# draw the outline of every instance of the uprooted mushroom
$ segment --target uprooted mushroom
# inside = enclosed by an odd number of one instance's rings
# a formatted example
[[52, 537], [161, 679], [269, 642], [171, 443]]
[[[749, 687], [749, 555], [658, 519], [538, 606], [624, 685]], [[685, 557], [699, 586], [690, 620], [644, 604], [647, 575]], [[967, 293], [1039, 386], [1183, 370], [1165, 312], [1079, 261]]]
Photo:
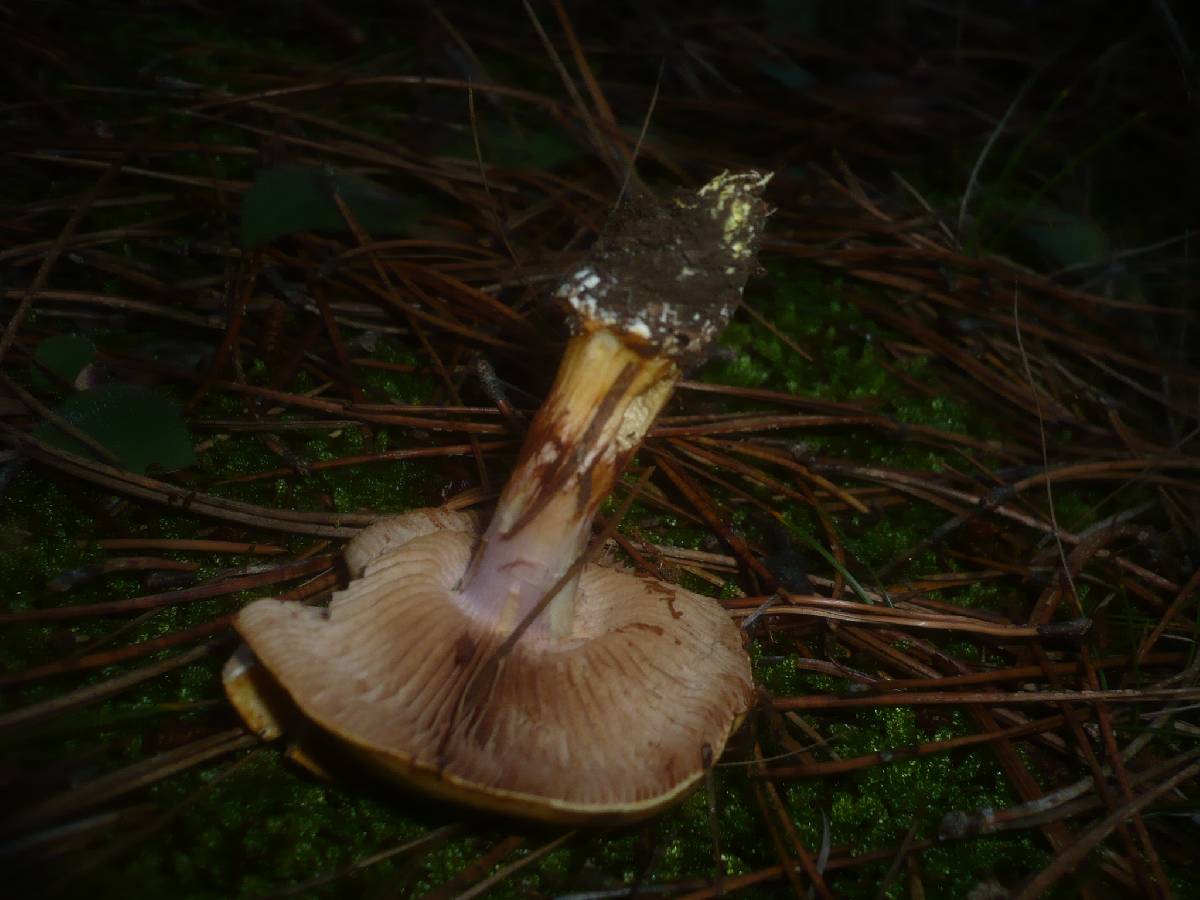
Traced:
[[645, 194], [614, 210], [588, 261], [564, 282], [556, 295], [566, 306], [573, 334], [549, 396], [535, 418], [487, 529], [480, 534], [473, 514], [422, 509], [369, 527], [346, 548], [352, 582], [324, 609], [271, 600], [256, 600], [239, 613], [236, 625], [247, 646], [226, 666], [226, 690], [248, 723], [266, 737], [278, 734], [278, 708], [285, 703], [373, 769], [415, 787], [476, 806], [555, 822], [626, 821], [649, 815], [680, 797], [699, 781], [752, 701], [752, 679], [740, 631], [715, 601], [612, 564], [581, 564], [596, 513], [667, 399], [683, 367], [700, 360], [739, 303], [768, 211], [760, 196], [769, 176], [751, 172], [719, 176], [696, 192], [677, 192], [660, 201]]

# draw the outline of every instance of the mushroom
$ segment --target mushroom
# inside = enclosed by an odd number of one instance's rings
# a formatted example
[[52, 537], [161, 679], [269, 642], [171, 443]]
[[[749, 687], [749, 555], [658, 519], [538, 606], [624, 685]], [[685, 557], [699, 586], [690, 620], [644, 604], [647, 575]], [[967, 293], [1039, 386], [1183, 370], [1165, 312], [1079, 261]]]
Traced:
[[371, 768], [408, 785], [484, 809], [562, 823], [622, 822], [651, 815], [696, 785], [752, 702], [753, 684], [741, 633], [717, 602], [614, 564], [582, 563], [596, 513], [688, 364], [697, 362], [732, 315], [751, 270], [767, 209], [760, 196], [769, 176], [748, 172], [720, 176], [693, 193], [637, 197], [615, 209], [587, 262], [563, 283], [556, 296], [567, 307], [572, 333], [550, 394], [536, 415], [486, 532], [471, 514], [429, 508], [382, 521], [361, 532], [345, 551], [352, 580], [324, 609], [267, 599], [248, 604], [235, 621], [247, 647], [226, 666], [226, 691], [247, 722], [267, 738], [281, 733], [285, 702]]

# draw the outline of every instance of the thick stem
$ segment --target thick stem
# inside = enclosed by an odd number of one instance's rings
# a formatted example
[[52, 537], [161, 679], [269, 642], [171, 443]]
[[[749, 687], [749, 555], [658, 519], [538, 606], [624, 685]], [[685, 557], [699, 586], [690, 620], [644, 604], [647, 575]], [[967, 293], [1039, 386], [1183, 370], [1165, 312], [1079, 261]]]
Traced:
[[[587, 546], [594, 516], [671, 392], [680, 372], [666, 356], [649, 356], [630, 347], [608, 329], [599, 329], [571, 338], [550, 394], [534, 419], [512, 475], [460, 589], [460, 601], [474, 615], [492, 621], [502, 633], [510, 632], [559, 581]], [[531, 635], [562, 636], [571, 630], [578, 576], [562, 587], [527, 632]]]
[[533, 637], [561, 637], [571, 632], [579, 576], [566, 577], [586, 547], [595, 513], [673, 389], [681, 365], [698, 363], [737, 307], [747, 278], [755, 267], [755, 253], [768, 211], [760, 196], [770, 176], [752, 172], [720, 175], [695, 192], [676, 192], [661, 201], [645, 193], [614, 209], [586, 264], [564, 281], [555, 295], [567, 307], [574, 332], [548, 400], [538, 412], [493, 519], [459, 589], [459, 603], [473, 615], [490, 623], [497, 634], [511, 635], [533, 610], [538, 614], [526, 633]]

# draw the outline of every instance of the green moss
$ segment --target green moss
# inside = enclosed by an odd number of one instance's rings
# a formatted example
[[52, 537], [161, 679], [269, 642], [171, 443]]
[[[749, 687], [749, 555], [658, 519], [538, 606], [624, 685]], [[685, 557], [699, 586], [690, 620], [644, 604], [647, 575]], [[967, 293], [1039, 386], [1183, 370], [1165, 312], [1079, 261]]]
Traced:
[[[217, 770], [190, 774], [159, 784], [150, 793], [156, 802], [179, 813], [170, 828], [136, 845], [136, 851], [89, 876], [89, 887], [103, 897], [128, 896], [128, 886], [135, 883], [143, 896], [175, 896], [183, 885], [189, 897], [251, 897], [342, 868], [368, 848], [377, 849], [417, 838], [438, 822], [394, 802], [392, 797], [375, 797], [320, 783], [285, 765], [274, 751], [260, 749], [217, 778]], [[400, 863], [384, 861], [350, 882], [382, 884], [397, 874]]]
[[[700, 379], [716, 383], [781, 391], [818, 400], [861, 403], [902, 423], [917, 424], [988, 438], [999, 436], [993, 424], [956, 400], [943, 387], [925, 357], [898, 358], [881, 348], [886, 335], [845, 298], [842, 283], [811, 267], [779, 262], [769, 263], [770, 285], [755, 292], [747, 301], [776, 331], [751, 318], [732, 323], [720, 340], [726, 353], [703, 370]], [[804, 435], [805, 444], [866, 461], [935, 470], [941, 456], [918, 445], [883, 439], [878, 431], [863, 429], [856, 434], [809, 432]], [[889, 366], [929, 389], [918, 393], [888, 372]], [[810, 357], [806, 360], [791, 343]], [[775, 333], [780, 331], [790, 340], [786, 341]]]
[[[900, 844], [911, 827], [917, 840], [936, 836], [940, 817], [947, 811], [1005, 807], [1015, 801], [1003, 775], [987, 751], [951, 753], [879, 765], [850, 775], [785, 783], [784, 794], [798, 828], [809, 847], [818, 847], [827, 826], [834, 846], [847, 846], [857, 853]], [[943, 844], [920, 853], [917, 865], [928, 898], [956, 898], [965, 896], [976, 883], [998, 875], [1004, 882], [1049, 860], [1032, 835], [1022, 834]], [[857, 711], [822, 728], [842, 759], [904, 748], [923, 742], [946, 739], [967, 732], [961, 715], [953, 712], [946, 723], [933, 728], [920, 726], [915, 712], [904, 707]], [[861, 866], [834, 881], [840, 897], [872, 897], [891, 861]], [[900, 879], [887, 896], [906, 897], [905, 879]]]

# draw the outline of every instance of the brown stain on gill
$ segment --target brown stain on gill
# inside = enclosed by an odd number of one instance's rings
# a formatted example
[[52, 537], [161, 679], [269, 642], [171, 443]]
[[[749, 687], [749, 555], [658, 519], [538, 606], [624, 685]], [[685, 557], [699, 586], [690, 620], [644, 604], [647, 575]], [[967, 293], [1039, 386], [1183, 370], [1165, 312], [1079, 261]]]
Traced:
[[454, 647], [454, 662], [455, 666], [460, 667], [464, 666], [473, 658], [476, 647], [476, 642], [464, 631], [455, 642]]

